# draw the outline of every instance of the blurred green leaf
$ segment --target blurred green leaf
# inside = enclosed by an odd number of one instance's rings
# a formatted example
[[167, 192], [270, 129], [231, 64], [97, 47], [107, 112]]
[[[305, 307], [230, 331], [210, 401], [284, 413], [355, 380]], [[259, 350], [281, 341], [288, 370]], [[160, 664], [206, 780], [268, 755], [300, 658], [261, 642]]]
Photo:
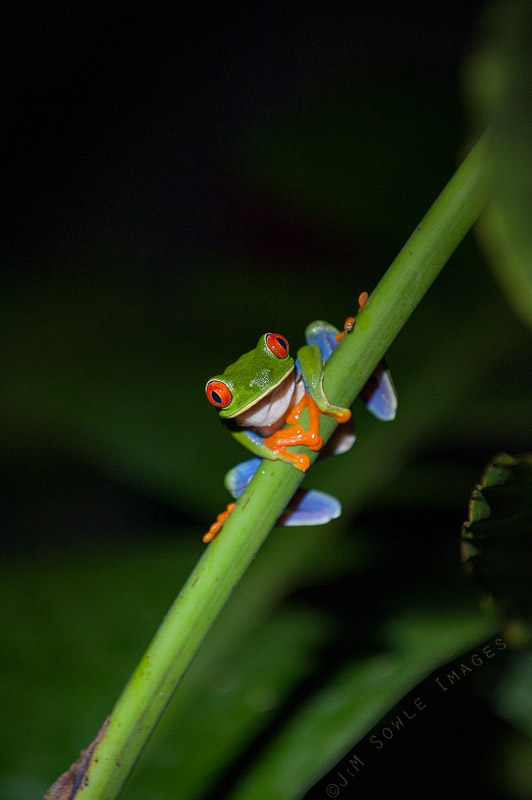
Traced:
[[290, 800], [297, 797], [324, 773], [377, 722], [379, 718], [427, 673], [433, 670], [454, 653], [472, 646], [494, 630], [492, 621], [477, 614], [461, 613], [452, 618], [408, 615], [390, 620], [388, 624], [390, 648], [370, 658], [361, 658], [343, 668], [298, 712], [249, 770], [230, 797], [235, 800], [252, 797], [256, 800]]
[[532, 694], [530, 690], [532, 683], [532, 652], [529, 648], [527, 651], [515, 653], [511, 664], [503, 676], [498, 688], [496, 702], [498, 712], [518, 729], [532, 737]]
[[26, 800], [43, 794], [55, 777], [63, 771], [97, 732], [153, 629], [173, 598], [173, 594], [192, 566], [195, 552], [185, 544], [164, 546], [152, 541], [149, 547], [130, 552], [102, 550], [94, 555], [85, 555], [76, 560], [70, 553], [30, 559], [11, 560], [3, 564], [0, 577], [4, 658], [0, 667], [4, 722], [0, 730], [3, 765], [0, 774], [0, 795], [18, 800]]
[[478, 230], [487, 257], [512, 307], [532, 327], [532, 233], [530, 222], [532, 211], [532, 8], [526, 0], [504, 0], [487, 6], [484, 21], [484, 37], [469, 65], [466, 75], [469, 99], [475, 116], [491, 124], [491, 151], [493, 187], [495, 201], [481, 221]]
[[469, 518], [462, 528], [463, 546], [463, 556], [467, 570], [474, 575], [484, 589], [491, 593], [508, 615], [527, 618], [529, 622], [532, 614], [532, 536], [532, 455], [525, 455], [515, 458], [504, 453], [499, 455], [488, 465], [480, 483], [474, 490], [470, 501]]
[[[0, 795], [20, 800], [38, 797], [93, 738], [153, 632], [190, 571], [203, 546], [199, 538], [189, 544], [183, 536], [170, 545], [159, 542], [160, 531], [146, 532], [151, 544], [118, 550], [106, 547], [94, 554], [61, 556], [29, 563], [23, 558], [4, 565], [0, 577], [0, 605], [4, 611], [3, 632], [4, 657], [0, 669], [4, 722], [0, 734], [3, 764], [0, 770]], [[355, 551], [337, 542], [333, 547], [316, 529], [280, 531], [269, 539], [260, 556], [235, 592], [195, 661], [127, 788], [130, 797], [146, 797], [146, 786], [158, 784], [158, 798], [174, 797], [176, 784], [188, 787], [186, 797], [199, 797], [256, 731], [313, 666], [313, 653], [334, 631], [334, 626], [325, 614], [305, 608], [279, 609], [280, 601], [302, 581], [317, 580], [355, 568], [367, 559], [361, 547]]]

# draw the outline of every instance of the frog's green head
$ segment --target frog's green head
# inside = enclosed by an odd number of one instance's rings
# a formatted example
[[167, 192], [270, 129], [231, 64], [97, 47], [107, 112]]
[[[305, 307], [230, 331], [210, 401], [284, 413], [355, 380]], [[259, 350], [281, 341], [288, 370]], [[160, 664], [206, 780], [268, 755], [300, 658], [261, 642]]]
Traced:
[[209, 402], [218, 409], [222, 418], [230, 419], [247, 410], [275, 389], [294, 370], [294, 359], [289, 356], [289, 344], [284, 336], [274, 333], [265, 333], [260, 339], [255, 349], [243, 355], [233, 364], [227, 367], [223, 374], [211, 378], [206, 385], [206, 392]]

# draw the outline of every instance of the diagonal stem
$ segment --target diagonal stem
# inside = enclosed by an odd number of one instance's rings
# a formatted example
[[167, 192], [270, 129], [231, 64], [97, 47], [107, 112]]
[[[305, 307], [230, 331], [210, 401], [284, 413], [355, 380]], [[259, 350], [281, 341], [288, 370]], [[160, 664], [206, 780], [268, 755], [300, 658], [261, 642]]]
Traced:
[[[268, 461], [258, 471], [225, 524], [222, 535], [208, 546], [179, 595], [171, 607], [116, 704], [95, 746], [88, 767], [83, 766], [83, 777], [77, 776], [81, 788], [67, 796], [93, 800], [111, 800], [118, 795], [157, 722], [209, 629], [303, 478], [302, 473], [285, 463]], [[350, 406], [395, 337], [485, 206], [489, 193], [486, 175], [486, 141], [484, 136], [471, 151], [413, 233], [376, 288], [358, 316], [354, 332], [344, 338], [324, 368], [324, 385], [327, 396], [336, 405]], [[326, 442], [337, 425], [333, 418], [321, 416], [320, 431]], [[47, 797], [59, 797], [53, 786]], [[318, 453], [310, 453], [312, 462]]]

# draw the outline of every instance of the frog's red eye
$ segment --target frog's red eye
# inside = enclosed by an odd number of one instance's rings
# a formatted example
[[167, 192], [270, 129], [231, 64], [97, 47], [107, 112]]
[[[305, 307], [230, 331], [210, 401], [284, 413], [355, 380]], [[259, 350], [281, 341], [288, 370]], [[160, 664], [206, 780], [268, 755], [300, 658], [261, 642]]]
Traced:
[[275, 333], [268, 333], [265, 338], [266, 344], [269, 350], [276, 356], [281, 359], [283, 359], [287, 357], [289, 353], [289, 344], [287, 339], [282, 335]]
[[231, 402], [233, 398], [232, 394], [227, 385], [223, 381], [215, 379], [208, 382], [206, 386], [206, 392], [207, 398], [212, 405], [221, 409], [226, 408]]

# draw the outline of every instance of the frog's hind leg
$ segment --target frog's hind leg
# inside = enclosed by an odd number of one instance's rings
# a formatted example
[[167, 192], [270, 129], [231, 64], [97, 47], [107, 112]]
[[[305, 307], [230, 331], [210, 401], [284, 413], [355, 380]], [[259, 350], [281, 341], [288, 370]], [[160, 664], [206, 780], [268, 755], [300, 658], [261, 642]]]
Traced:
[[217, 519], [210, 527], [208, 532], [203, 536], [203, 543], [209, 543], [216, 537], [223, 526], [225, 521], [229, 515], [233, 510], [236, 504], [234, 503], [229, 503], [226, 508], [226, 510], [217, 515]]
[[[300, 526], [324, 524], [332, 519], [337, 518], [341, 513], [341, 504], [334, 496], [315, 490], [305, 490], [299, 489], [293, 496], [286, 509], [277, 522], [278, 525], [289, 526]], [[239, 464], [227, 473], [224, 483], [229, 492], [236, 498], [240, 496], [260, 466], [262, 459], [258, 458], [253, 458]]]
[[[292, 498], [285, 511], [277, 521], [278, 526], [304, 526], [324, 524], [340, 516], [341, 512], [341, 504], [334, 496], [315, 490], [305, 490], [299, 489]], [[224, 484], [234, 498], [238, 498], [243, 492], [262, 463], [262, 459], [255, 457], [239, 464], [226, 474]], [[217, 519], [203, 538], [204, 543], [208, 543], [216, 537], [221, 529], [227, 517], [234, 508], [235, 503], [230, 503], [224, 512], [218, 515]]]
[[[235, 499], [241, 495], [262, 462], [261, 458], [255, 457], [239, 464], [228, 472], [225, 477], [224, 484]], [[217, 515], [216, 521], [210, 526], [209, 530], [203, 537], [203, 543], [210, 543], [218, 534], [223, 526], [224, 522], [235, 507], [235, 503], [231, 503], [227, 505], [226, 510]]]

